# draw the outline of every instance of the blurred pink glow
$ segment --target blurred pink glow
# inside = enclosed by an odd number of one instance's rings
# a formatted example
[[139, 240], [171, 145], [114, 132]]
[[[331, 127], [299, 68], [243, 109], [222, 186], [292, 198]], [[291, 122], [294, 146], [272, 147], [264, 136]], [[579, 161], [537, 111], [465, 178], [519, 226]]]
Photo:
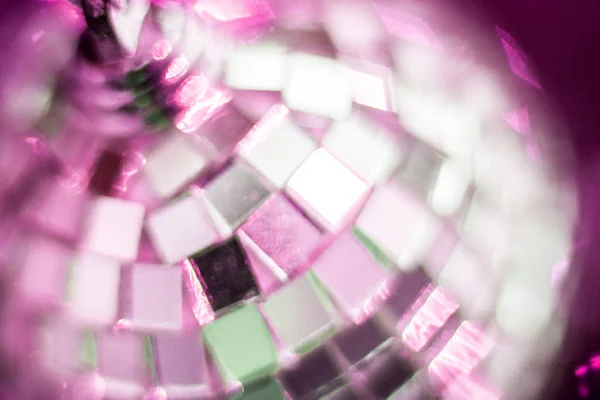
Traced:
[[465, 321], [460, 326], [454, 335], [440, 352], [431, 362], [428, 367], [428, 373], [430, 377], [438, 387], [445, 387], [461, 375], [469, 374], [478, 363], [485, 357], [492, 347], [492, 341], [486, 336], [482, 330], [469, 321]]
[[35, 32], [31, 37], [31, 39], [32, 43], [36, 43], [44, 34], [45, 32], [42, 30]]
[[540, 89], [541, 85], [537, 79], [533, 74], [528, 63], [526, 56], [520, 49], [513, 37], [496, 25], [496, 30], [504, 49], [508, 59], [509, 66], [513, 73], [533, 86]]
[[119, 319], [118, 321], [114, 323], [112, 327], [114, 333], [115, 332], [133, 331], [134, 327], [132, 322], [128, 319]]
[[178, 129], [185, 133], [192, 133], [211, 117], [223, 106], [231, 100], [231, 96], [223, 91], [213, 88], [209, 88], [202, 99], [198, 99], [198, 101], [189, 108], [177, 114], [175, 118], [175, 124]]
[[236, 20], [252, 18], [260, 22], [266, 21], [274, 18], [275, 16], [266, 0], [197, 0], [194, 5], [194, 9], [200, 16], [207, 15], [221, 22], [228, 22]]
[[588, 371], [588, 366], [584, 365], [581, 365], [575, 369], [575, 375], [579, 377], [582, 377], [586, 375]]
[[163, 39], [155, 43], [151, 50], [152, 56], [154, 60], [162, 60], [166, 58], [170, 54], [172, 50], [172, 46], [169, 40]]
[[403, 39], [436, 48], [441, 46], [435, 34], [428, 24], [421, 18], [396, 10], [380, 5], [374, 4], [375, 9], [388, 31], [392, 34]]
[[578, 388], [579, 395], [580, 397], [585, 398], [589, 397], [590, 393], [589, 388], [584, 384], [580, 384]]
[[169, 65], [166, 70], [164, 74], [163, 80], [168, 83], [173, 83], [180, 79], [187, 71], [190, 65], [189, 60], [183, 54], [173, 60]]
[[526, 134], [530, 133], [530, 125], [529, 114], [527, 106], [525, 106], [514, 110], [505, 115], [504, 119], [515, 131], [521, 133]]
[[481, 400], [500, 400], [502, 397], [498, 390], [490, 385], [478, 376], [474, 374], [470, 374], [461, 377], [451, 384], [444, 393], [443, 399], [448, 400], [470, 400], [474, 399]]
[[182, 271], [185, 284], [186, 287], [191, 296], [192, 306], [192, 310], [196, 319], [201, 326], [204, 326], [214, 320], [215, 316], [200, 282], [198, 280], [192, 264], [187, 260], [182, 262]]
[[403, 332], [402, 338], [409, 349], [415, 352], [419, 352], [428, 343], [447, 320], [458, 308], [459, 304], [450, 297], [443, 289], [438, 287], [431, 294], [427, 299], [423, 305], [417, 312]]

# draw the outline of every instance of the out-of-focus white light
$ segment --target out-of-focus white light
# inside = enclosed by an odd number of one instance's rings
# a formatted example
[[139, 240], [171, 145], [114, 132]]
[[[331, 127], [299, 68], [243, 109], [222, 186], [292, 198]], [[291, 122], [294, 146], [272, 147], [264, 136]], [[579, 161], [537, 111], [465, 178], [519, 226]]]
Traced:
[[496, 319], [499, 326], [508, 334], [518, 338], [529, 339], [537, 336], [545, 329], [550, 321], [552, 310], [552, 300], [549, 290], [529, 285], [523, 282], [515, 281], [512, 280], [505, 283], [499, 296], [496, 312]]
[[333, 59], [300, 53], [295, 53], [288, 56], [286, 81], [283, 88], [283, 96], [287, 104], [291, 109], [335, 119], [342, 119], [350, 114], [352, 103], [352, 90], [346, 68]]
[[288, 189], [297, 200], [303, 202], [312, 209], [315, 217], [328, 228], [336, 229], [361, 197], [366, 193], [368, 186], [334, 157], [324, 149], [319, 149], [312, 154], [302, 165], [290, 179], [288, 183]]
[[430, 204], [433, 210], [439, 214], [446, 216], [456, 212], [461, 205], [469, 185], [469, 181], [462, 170], [455, 162], [449, 160], [444, 162], [439, 172], [437, 181], [430, 198]]
[[380, 182], [388, 177], [392, 171], [402, 160], [404, 153], [403, 149], [386, 133], [360, 115], [355, 115], [345, 120], [336, 122], [330, 129], [323, 141], [323, 146], [352, 168], [360, 175], [372, 182]]
[[358, 49], [359, 55], [368, 51], [372, 51], [372, 44], [375, 42], [383, 35], [384, 31], [382, 24], [371, 6], [368, 2], [360, 1], [350, 1], [330, 0], [325, 2], [324, 18], [327, 29], [332, 39], [336, 46], [344, 51], [348, 50], [354, 52]]
[[352, 68], [347, 69], [353, 89], [353, 98], [356, 103], [381, 110], [388, 111], [388, 88], [389, 80], [385, 73], [381, 76], [359, 71]]
[[180, 5], [173, 2], [169, 2], [163, 7], [161, 7], [157, 13], [157, 19], [165, 39], [174, 44], [178, 43], [181, 38], [186, 25], [186, 19], [185, 10]]
[[485, 266], [474, 255], [469, 249], [459, 246], [454, 250], [439, 277], [439, 283], [458, 299], [464, 309], [467, 316], [473, 318], [483, 318], [493, 311], [493, 307], [496, 293], [492, 276], [485, 270]]
[[272, 43], [264, 43], [257, 45], [249, 45], [241, 46], [233, 52], [227, 64], [225, 72], [225, 83], [233, 88], [249, 90], [281, 90], [283, 83], [285, 59], [286, 49], [282, 46]]
[[129, 0], [127, 7], [117, 8], [119, 7], [110, 7], [109, 16], [112, 27], [120, 43], [129, 53], [134, 54], [137, 48], [143, 22], [150, 8], [150, 3], [145, 0]]

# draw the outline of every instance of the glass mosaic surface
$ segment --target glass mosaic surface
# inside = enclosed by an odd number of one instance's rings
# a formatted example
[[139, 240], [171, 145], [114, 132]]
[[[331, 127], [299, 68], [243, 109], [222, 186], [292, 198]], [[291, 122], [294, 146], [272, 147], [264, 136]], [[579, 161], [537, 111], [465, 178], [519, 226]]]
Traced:
[[[319, 12], [299, 5], [297, 14], [266, 0], [149, 4], [137, 2], [143, 20], [153, 20], [133, 42], [126, 32], [116, 32], [124, 47], [136, 42], [126, 68], [103, 69], [79, 58], [71, 96], [79, 95], [81, 114], [73, 113], [52, 136], [45, 122], [38, 135], [63, 168], [33, 189], [43, 201], [28, 205], [25, 216], [35, 233], [23, 243], [33, 249], [21, 262], [20, 286], [27, 301], [46, 304], [53, 311], [41, 329], [48, 342], [41, 357], [52, 372], [65, 372], [70, 390], [88, 390], [88, 398], [177, 399], [228, 398], [262, 400], [291, 399], [392, 399], [417, 398], [499, 399], [505, 388], [503, 343], [532, 343], [552, 326], [554, 294], [547, 277], [568, 248], [554, 218], [553, 189], [535, 157], [526, 152], [538, 142], [503, 119], [504, 105], [492, 111], [455, 90], [470, 87], [469, 78], [488, 76], [469, 58], [440, 69], [440, 60], [454, 55], [430, 42], [433, 30], [381, 7], [350, 6], [343, 18], [337, 1]], [[362, 14], [363, 40], [337, 28]], [[554, 250], [535, 262], [523, 278], [517, 268], [531, 261], [530, 254], [554, 244]], [[115, 12], [111, 16], [133, 24], [136, 8]], [[409, 62], [417, 58], [431, 61], [430, 71]], [[552, 218], [523, 218], [533, 209]], [[318, 26], [309, 23], [312, 11], [322, 17]], [[445, 108], [452, 95], [459, 98]], [[48, 276], [41, 282], [31, 276]]]

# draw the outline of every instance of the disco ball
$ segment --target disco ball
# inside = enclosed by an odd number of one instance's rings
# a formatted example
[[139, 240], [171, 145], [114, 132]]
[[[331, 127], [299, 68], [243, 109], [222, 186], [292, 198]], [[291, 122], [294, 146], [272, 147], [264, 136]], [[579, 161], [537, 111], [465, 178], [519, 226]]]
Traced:
[[407, 2], [344, 0], [230, 0], [148, 1], [34, 1], [28, 19], [13, 32], [13, 50], [2, 89], [0, 149], [0, 260], [3, 292], [0, 352], [4, 397], [19, 399], [435, 399], [535, 399], [549, 378], [551, 362], [562, 342], [565, 315], [559, 307], [567, 294], [559, 289], [569, 269], [576, 208], [569, 170], [569, 146], [551, 133], [561, 120], [545, 111], [543, 90], [515, 40], [500, 26], [487, 30], [458, 9]]

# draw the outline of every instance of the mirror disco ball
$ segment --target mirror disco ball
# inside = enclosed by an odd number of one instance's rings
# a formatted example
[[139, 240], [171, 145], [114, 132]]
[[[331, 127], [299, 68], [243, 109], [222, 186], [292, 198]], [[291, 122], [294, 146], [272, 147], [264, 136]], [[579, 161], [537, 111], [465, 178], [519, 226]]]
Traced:
[[550, 133], [559, 124], [543, 111], [543, 92], [518, 45], [500, 26], [489, 31], [441, 5], [424, 8], [408, 2], [336, 0], [55, 1], [35, 1], [27, 19], [14, 30], [11, 56], [2, 88], [0, 151], [0, 259], [3, 293], [0, 351], [3, 399], [426, 399], [535, 399], [548, 379], [550, 364], [561, 344], [564, 318], [561, 284], [569, 269], [572, 224], [576, 215], [568, 169], [568, 147]]

